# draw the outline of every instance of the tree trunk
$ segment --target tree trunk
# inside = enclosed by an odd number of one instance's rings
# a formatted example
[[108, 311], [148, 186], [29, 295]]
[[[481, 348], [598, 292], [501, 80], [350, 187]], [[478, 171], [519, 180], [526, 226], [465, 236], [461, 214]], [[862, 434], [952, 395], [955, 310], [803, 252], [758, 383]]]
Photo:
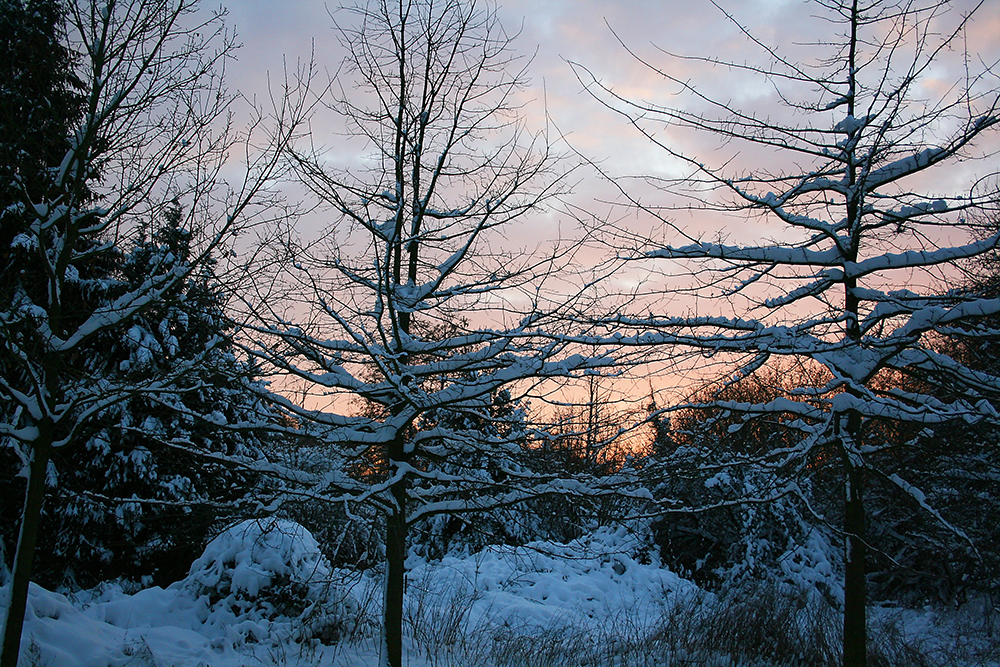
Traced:
[[844, 645], [844, 667], [867, 667], [867, 634], [865, 512], [863, 501], [863, 472], [857, 466], [849, 465], [847, 472], [847, 481], [844, 528], [847, 536], [847, 554], [845, 574]]
[[[408, 478], [404, 477], [392, 485], [390, 491], [395, 505], [387, 518], [386, 535], [386, 574], [384, 606], [384, 625], [383, 632], [385, 640], [386, 662], [390, 667], [402, 667], [402, 626], [405, 574], [405, 563], [407, 544], [407, 518], [406, 514], [407, 488]], [[402, 457], [403, 439], [400, 435], [398, 443], [390, 444], [389, 461], [389, 473], [394, 475], [394, 463]]]
[[40, 428], [40, 437], [33, 448], [25, 497], [20, 530], [15, 556], [10, 597], [6, 620], [2, 650], [0, 654], [0, 667], [17, 667], [22, 633], [26, 610], [26, 603], [44, 495], [46, 474], [51, 448], [51, 426]]

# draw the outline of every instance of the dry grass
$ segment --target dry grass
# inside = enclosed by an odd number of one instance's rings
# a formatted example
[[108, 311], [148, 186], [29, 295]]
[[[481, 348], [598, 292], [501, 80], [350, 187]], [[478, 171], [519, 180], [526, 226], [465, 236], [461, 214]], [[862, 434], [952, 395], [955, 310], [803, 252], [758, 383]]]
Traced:
[[[498, 614], [470, 624], [471, 606], [480, 596], [471, 586], [433, 600], [430, 587], [419, 593], [407, 616], [410, 634], [428, 664], [443, 667], [475, 665], [505, 667], [839, 667], [841, 658], [841, 617], [821, 596], [791, 595], [772, 584], [761, 584], [718, 596], [706, 594], [666, 597], [657, 618], [640, 618], [627, 614], [596, 620], [565, 614], [544, 625], [501, 621]], [[1000, 657], [1000, 639], [987, 651], [989, 642], [961, 643], [950, 646], [904, 635], [902, 616], [880, 615], [872, 624], [869, 663], [872, 667], [985, 667]]]

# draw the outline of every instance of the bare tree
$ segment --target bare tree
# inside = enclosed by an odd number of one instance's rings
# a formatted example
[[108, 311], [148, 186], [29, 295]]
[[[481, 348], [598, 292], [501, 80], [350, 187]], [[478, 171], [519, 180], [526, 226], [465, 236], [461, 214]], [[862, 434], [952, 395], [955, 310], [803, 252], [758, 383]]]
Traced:
[[[107, 371], [100, 341], [125, 336], [128, 322], [178, 288], [207, 257], [254, 221], [267, 183], [278, 162], [275, 149], [248, 160], [246, 180], [234, 189], [222, 186], [220, 172], [228, 151], [241, 139], [232, 131], [228, 109], [232, 98], [222, 86], [222, 64], [235, 48], [233, 33], [225, 31], [222, 13], [201, 14], [192, 0], [74, 0], [65, 4], [66, 44], [72, 56], [79, 111], [69, 114], [75, 123], [70, 136], [51, 141], [66, 148], [50, 160], [36, 160], [42, 175], [19, 173], [4, 223], [13, 222], [11, 256], [20, 270], [6, 272], [0, 314], [0, 394], [4, 402], [0, 435], [16, 452], [28, 475], [0, 665], [16, 666], [41, 505], [53, 451], [79, 443], [94, 419], [109, 407], [136, 395], [171, 391], [173, 377], [149, 377], [141, 383], [127, 382]], [[181, 201], [207, 237], [181, 271], [173, 261], [151, 265], [145, 283], [121, 292], [107, 267], [121, 240], [139, 233], [172, 201]], [[176, 367], [171, 374], [183, 375], [187, 367]], [[186, 366], [197, 364], [202, 357], [195, 355]]]
[[408, 531], [416, 521], [440, 513], [479, 512], [507, 505], [560, 487], [554, 474], [540, 481], [518, 462], [525, 440], [522, 400], [545, 378], [573, 376], [607, 363], [600, 355], [572, 354], [572, 343], [562, 335], [560, 316], [588, 286], [589, 279], [571, 266], [578, 245], [557, 243], [546, 251], [503, 249], [505, 235], [568, 187], [544, 136], [528, 134], [517, 112], [526, 72], [491, 3], [455, 0], [372, 0], [336, 17], [347, 58], [322, 102], [346, 124], [349, 134], [368, 153], [360, 167], [338, 169], [336, 158], [312, 147], [291, 153], [295, 169], [331, 218], [321, 241], [304, 247], [287, 238], [280, 267], [297, 286], [302, 302], [260, 305], [260, 344], [254, 353], [280, 371], [300, 379], [333, 401], [326, 411], [284, 404], [340, 458], [326, 479], [314, 479], [308, 492], [333, 500], [371, 503], [387, 516], [384, 660], [400, 666], [405, 557]]
[[[670, 66], [650, 66], [683, 101], [664, 106], [622, 98], [578, 65], [580, 80], [608, 107], [623, 115], [687, 172], [678, 178], [645, 178], [665, 196], [653, 207], [618, 180], [625, 203], [661, 219], [679, 240], [636, 254], [636, 262], [655, 262], [671, 280], [667, 289], [690, 290], [705, 315], [684, 317], [618, 316], [607, 323], [649, 333], [643, 341], [684, 346], [729, 359], [729, 381], [746, 377], [776, 357], [811, 359], [821, 370], [820, 381], [766, 401], [716, 399], [685, 407], [723, 409], [747, 422], [777, 417], [799, 437], [748, 459], [761, 466], [795, 468], [808, 475], [812, 461], [839, 461], [845, 547], [844, 665], [866, 665], [866, 485], [882, 483], [944, 522], [920, 491], [886, 465], [885, 449], [899, 445], [883, 436], [887, 422], [928, 426], [956, 420], [996, 422], [1000, 377], [969, 366], [929, 344], [929, 334], [996, 335], [990, 318], [1000, 311], [1000, 299], [947, 288], [951, 271], [964, 260], [992, 251], [999, 237], [976, 238], [966, 222], [968, 211], [997, 209], [994, 131], [1000, 123], [996, 66], [966, 54], [966, 75], [941, 89], [923, 85], [948, 50], [960, 50], [971, 15], [949, 21], [946, 3], [872, 0], [818, 0], [813, 7], [827, 35], [837, 26], [836, 38], [811, 46], [816, 62], [800, 62], [757, 40], [727, 14], [765, 59], [764, 64], [723, 62], [713, 57], [663, 56], [675, 63], [720, 65], [775, 92], [782, 106], [765, 115], [745, 110], [703, 92], [698, 82], [672, 76]], [[745, 221], [741, 235], [766, 227], [773, 236], [758, 242], [711, 241], [691, 235], [670, 218], [691, 209], [715, 220], [729, 216]], [[675, 147], [665, 136], [684, 131], [715, 138], [732, 159], [714, 165]], [[739, 150], [771, 151], [771, 165], [740, 163]], [[637, 236], [622, 229], [613, 242], [635, 245]], [[798, 493], [792, 481], [775, 490], [774, 495]], [[936, 395], [932, 387], [943, 384], [951, 391]], [[914, 382], [886, 382], [886, 378], [915, 378]]]

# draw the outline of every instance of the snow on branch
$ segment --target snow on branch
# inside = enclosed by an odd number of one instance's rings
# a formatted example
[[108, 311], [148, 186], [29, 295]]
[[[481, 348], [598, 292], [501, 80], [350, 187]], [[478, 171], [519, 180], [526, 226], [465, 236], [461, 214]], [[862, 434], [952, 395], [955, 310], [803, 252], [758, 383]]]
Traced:
[[744, 247], [702, 242], [680, 247], [668, 246], [647, 252], [645, 256], [651, 259], [714, 259], [738, 262], [752, 262], [764, 264], [776, 264], [833, 267], [837, 266], [842, 259], [841, 255], [836, 249], [814, 250], [802, 247], [775, 246]]

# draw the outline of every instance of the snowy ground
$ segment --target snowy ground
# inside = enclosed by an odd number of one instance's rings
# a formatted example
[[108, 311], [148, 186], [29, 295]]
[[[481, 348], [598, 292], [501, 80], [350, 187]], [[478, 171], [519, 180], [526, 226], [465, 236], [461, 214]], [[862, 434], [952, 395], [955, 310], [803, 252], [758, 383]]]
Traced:
[[[189, 576], [167, 588], [151, 588], [130, 594], [114, 584], [68, 597], [33, 586], [30, 593], [21, 664], [30, 667], [242, 667], [248, 665], [332, 665], [354, 667], [379, 665], [378, 630], [380, 583], [378, 576], [334, 571], [318, 556], [311, 536], [292, 524], [281, 524], [276, 531], [245, 525], [219, 537], [192, 566]], [[666, 623], [679, 624], [713, 599], [643, 555], [636, 540], [622, 530], [611, 530], [568, 545], [540, 543], [524, 548], [489, 548], [477, 554], [430, 563], [411, 559], [407, 593], [407, 664], [416, 667], [485, 664], [495, 660], [512, 664], [569, 664], [562, 659], [574, 655], [573, 664], [626, 665], [734, 665], [725, 654], [684, 661], [684, 651], [648, 641]], [[890, 621], [879, 625], [900, 634], [903, 645], [933, 646], [953, 664], [998, 665], [994, 660], [955, 660], [959, 650], [969, 651], [970, 634], [957, 631], [933, 612], [882, 611], [875, 613]], [[975, 623], [979, 615], [974, 609], [963, 622]]]

